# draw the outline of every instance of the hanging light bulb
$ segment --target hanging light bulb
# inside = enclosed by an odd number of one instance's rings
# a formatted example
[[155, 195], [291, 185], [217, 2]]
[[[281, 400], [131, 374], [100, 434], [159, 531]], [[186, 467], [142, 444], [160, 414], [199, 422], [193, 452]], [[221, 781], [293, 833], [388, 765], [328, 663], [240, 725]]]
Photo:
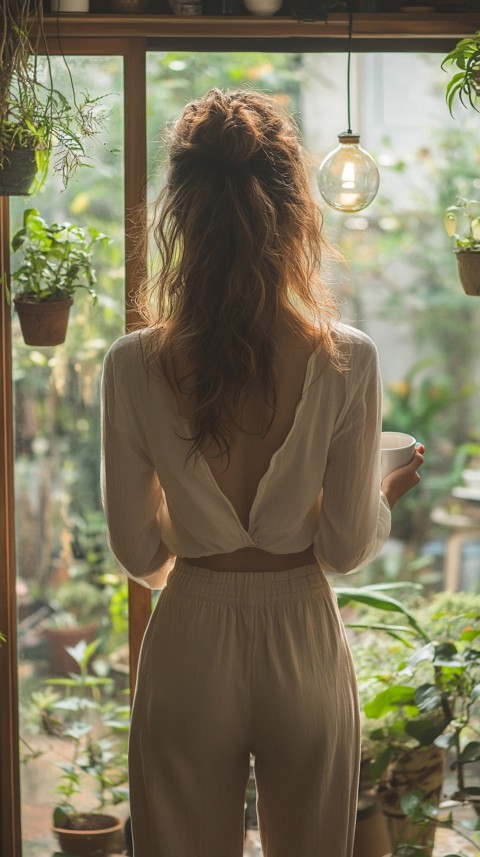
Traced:
[[349, 37], [347, 78], [348, 130], [338, 135], [339, 146], [325, 157], [319, 168], [318, 175], [318, 185], [323, 198], [333, 208], [344, 211], [360, 211], [370, 204], [375, 197], [379, 186], [379, 173], [375, 162], [371, 155], [359, 145], [360, 135], [351, 131], [350, 112], [350, 68], [353, 14], [349, 12]]
[[361, 210], [370, 204], [376, 195], [379, 184], [379, 173], [374, 160], [369, 153], [359, 145], [360, 135], [348, 131], [338, 135], [339, 146], [327, 155], [320, 166], [318, 174], [318, 183], [321, 194], [327, 203], [332, 207], [338, 210], [349, 211], [357, 211]]

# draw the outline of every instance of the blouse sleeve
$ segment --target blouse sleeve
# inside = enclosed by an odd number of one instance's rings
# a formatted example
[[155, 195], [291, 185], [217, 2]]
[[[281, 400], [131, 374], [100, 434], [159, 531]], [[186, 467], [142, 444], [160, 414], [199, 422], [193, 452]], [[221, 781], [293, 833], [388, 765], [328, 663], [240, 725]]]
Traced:
[[105, 356], [101, 386], [101, 490], [102, 502], [107, 521], [109, 546], [128, 576], [147, 588], [154, 589], [162, 588], [166, 583], [167, 570], [164, 566], [170, 554], [161, 538], [160, 515], [162, 504], [162, 489], [154, 467], [136, 438], [116, 383], [112, 356], [110, 352]]
[[319, 525], [314, 544], [314, 552], [321, 566], [326, 570], [344, 574], [357, 570], [375, 558], [390, 532], [391, 520], [390, 509], [385, 496], [380, 489], [381, 473], [380, 450], [382, 411], [382, 389], [376, 348], [373, 344], [367, 368], [359, 382], [350, 386], [355, 386], [348, 405], [333, 435], [328, 456], [323, 485], [323, 495], [319, 515]]

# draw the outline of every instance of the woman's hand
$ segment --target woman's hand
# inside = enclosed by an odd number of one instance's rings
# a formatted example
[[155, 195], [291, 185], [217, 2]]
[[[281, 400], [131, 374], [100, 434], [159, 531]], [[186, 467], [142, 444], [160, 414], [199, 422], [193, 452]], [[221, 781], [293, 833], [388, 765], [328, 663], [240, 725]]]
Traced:
[[423, 464], [425, 447], [421, 444], [416, 447], [413, 459], [406, 465], [393, 471], [384, 478], [381, 485], [381, 490], [385, 494], [391, 510], [397, 501], [420, 481], [420, 476], [417, 471], [419, 467]]

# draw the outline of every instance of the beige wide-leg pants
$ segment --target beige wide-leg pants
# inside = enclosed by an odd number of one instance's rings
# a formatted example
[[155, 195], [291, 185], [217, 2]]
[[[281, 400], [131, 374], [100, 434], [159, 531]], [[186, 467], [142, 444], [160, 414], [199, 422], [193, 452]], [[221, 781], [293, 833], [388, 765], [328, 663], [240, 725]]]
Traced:
[[245, 790], [249, 774], [250, 753], [254, 754], [258, 818], [264, 857], [351, 857], [356, 814], [360, 745], [357, 689], [352, 660], [335, 597], [322, 571], [315, 564], [278, 572], [219, 572], [177, 562], [151, 616], [142, 644], [129, 743], [130, 794], [134, 857], [241, 857], [243, 851]]

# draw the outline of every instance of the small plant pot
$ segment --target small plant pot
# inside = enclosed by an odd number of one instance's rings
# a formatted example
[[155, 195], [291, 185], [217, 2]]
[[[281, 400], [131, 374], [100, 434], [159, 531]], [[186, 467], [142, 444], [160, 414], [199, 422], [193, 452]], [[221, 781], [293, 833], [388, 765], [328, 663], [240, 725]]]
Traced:
[[46, 302], [25, 301], [15, 297], [14, 304], [19, 316], [21, 328], [24, 340], [27, 345], [46, 346], [62, 344], [65, 340], [68, 323], [70, 309], [73, 303], [73, 297], [62, 301]]
[[35, 154], [35, 151], [30, 149], [17, 149], [5, 154], [5, 160], [3, 168], [0, 171], [0, 196], [21, 196], [28, 195], [37, 170]]
[[432, 746], [406, 751], [389, 766], [378, 786], [378, 799], [386, 820], [393, 851], [400, 843], [414, 840], [417, 845], [422, 846], [425, 855], [432, 855], [436, 826], [435, 821], [420, 828], [407, 817], [403, 811], [401, 804], [402, 797], [407, 793], [414, 790], [421, 790], [432, 804], [438, 806], [443, 786], [446, 755], [444, 749]]
[[371, 794], [360, 794], [358, 800], [353, 857], [384, 857], [387, 848], [391, 848], [391, 842], [388, 831], [386, 819], [375, 796]]
[[62, 850], [66, 853], [80, 857], [105, 857], [110, 854], [122, 852], [124, 845], [123, 829], [121, 820], [115, 816], [93, 813], [81, 815], [82, 822], [86, 825], [81, 829], [70, 829], [59, 827], [51, 827], [56, 837]]
[[459, 275], [463, 288], [466, 294], [476, 296], [480, 296], [480, 252], [474, 251], [465, 250], [456, 252]]
[[87, 644], [93, 641], [98, 635], [98, 623], [94, 622], [84, 626], [69, 628], [53, 628], [44, 627], [43, 632], [46, 643], [46, 652], [49, 663], [49, 668], [53, 675], [58, 676], [67, 676], [71, 673], [79, 673], [79, 666], [69, 653], [66, 651], [66, 647], [72, 647], [79, 643], [81, 640], [85, 640]]

